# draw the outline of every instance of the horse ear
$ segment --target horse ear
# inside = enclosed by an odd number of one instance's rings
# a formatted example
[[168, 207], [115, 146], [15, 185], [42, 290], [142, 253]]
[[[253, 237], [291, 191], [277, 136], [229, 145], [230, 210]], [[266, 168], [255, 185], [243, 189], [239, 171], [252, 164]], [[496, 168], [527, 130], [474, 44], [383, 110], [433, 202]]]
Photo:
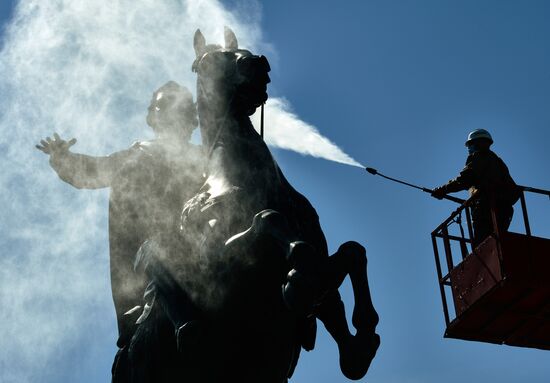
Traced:
[[196, 58], [198, 58], [202, 56], [206, 51], [206, 42], [205, 38], [201, 32], [200, 29], [197, 29], [194, 35], [194, 49], [196, 54]]
[[225, 48], [228, 50], [237, 50], [238, 48], [238, 42], [235, 34], [229, 27], [225, 26], [224, 28]]

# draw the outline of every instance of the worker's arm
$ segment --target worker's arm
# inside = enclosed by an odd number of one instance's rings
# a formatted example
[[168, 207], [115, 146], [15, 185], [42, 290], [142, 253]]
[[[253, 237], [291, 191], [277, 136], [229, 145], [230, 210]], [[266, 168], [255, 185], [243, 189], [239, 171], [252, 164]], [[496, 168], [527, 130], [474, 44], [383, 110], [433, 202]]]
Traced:
[[464, 190], [468, 190], [475, 182], [477, 175], [476, 169], [479, 167], [478, 164], [479, 160], [475, 154], [468, 156], [465, 167], [464, 167], [456, 178], [452, 179], [445, 184], [439, 187], [437, 187], [433, 190], [432, 194], [435, 198], [442, 199], [446, 194], [460, 191]]
[[98, 157], [69, 152], [69, 148], [76, 143], [76, 139], [72, 139], [68, 141], [63, 140], [55, 133], [53, 139], [49, 137], [41, 141], [37, 148], [50, 156], [49, 161], [51, 166], [62, 180], [77, 188], [96, 189], [110, 186], [115, 173], [131, 154], [131, 149], [115, 153], [109, 156], [102, 156]]

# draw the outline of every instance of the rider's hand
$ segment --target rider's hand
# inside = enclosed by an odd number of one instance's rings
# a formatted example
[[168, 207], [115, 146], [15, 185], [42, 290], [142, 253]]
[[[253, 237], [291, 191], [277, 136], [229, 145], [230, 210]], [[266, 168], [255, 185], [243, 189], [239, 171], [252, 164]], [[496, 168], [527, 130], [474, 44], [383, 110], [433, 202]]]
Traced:
[[53, 138], [47, 137], [39, 142], [41, 143], [35, 146], [37, 149], [47, 154], [51, 155], [60, 154], [68, 152], [69, 148], [76, 143], [77, 140], [74, 138], [68, 141], [64, 140], [56, 133], [54, 133]]
[[432, 191], [431, 196], [440, 200], [444, 198], [445, 197], [447, 193], [444, 187], [437, 187]]

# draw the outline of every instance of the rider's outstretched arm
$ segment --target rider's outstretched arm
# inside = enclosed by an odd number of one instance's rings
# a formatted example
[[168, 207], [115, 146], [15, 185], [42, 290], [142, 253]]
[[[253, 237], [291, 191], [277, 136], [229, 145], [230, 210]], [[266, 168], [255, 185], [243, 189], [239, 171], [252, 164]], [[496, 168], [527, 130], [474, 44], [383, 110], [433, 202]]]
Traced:
[[77, 142], [75, 138], [68, 141], [63, 140], [55, 133], [53, 139], [49, 137], [41, 141], [37, 148], [50, 156], [49, 162], [51, 166], [62, 180], [77, 188], [94, 189], [106, 187], [111, 185], [113, 177], [116, 172], [129, 157], [132, 149], [121, 151], [108, 156], [91, 156], [72, 152], [68, 149]]

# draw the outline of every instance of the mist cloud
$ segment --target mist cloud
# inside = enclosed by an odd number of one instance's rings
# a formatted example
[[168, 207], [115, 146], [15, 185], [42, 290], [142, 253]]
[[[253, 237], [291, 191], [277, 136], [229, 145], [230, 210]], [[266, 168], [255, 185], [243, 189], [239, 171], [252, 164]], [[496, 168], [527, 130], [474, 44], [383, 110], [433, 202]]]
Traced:
[[[190, 69], [194, 56], [191, 37], [199, 26], [209, 42], [223, 42], [223, 26], [230, 25], [238, 37], [240, 46], [265, 55], [266, 44], [262, 40], [259, 5], [248, 2], [246, 22], [213, 0], [182, 1], [172, 0], [123, 0], [117, 1], [55, 0], [45, 1], [21, 0], [5, 35], [4, 47], [0, 54], [0, 157], [3, 165], [0, 180], [0, 200], [2, 204], [0, 272], [0, 382], [47, 381], [53, 360], [62, 359], [86, 338], [84, 355], [89, 356], [99, 343], [94, 339], [115, 338], [115, 321], [108, 278], [107, 191], [78, 191], [60, 181], [49, 167], [45, 155], [33, 148], [39, 140], [57, 131], [64, 138], [77, 137], [73, 151], [90, 154], [106, 154], [129, 147], [133, 141], [152, 136], [145, 123], [146, 107], [154, 90], [169, 80], [174, 80], [194, 91], [195, 77]], [[309, 155], [354, 165], [359, 165], [311, 126], [300, 120], [284, 99], [273, 98], [266, 105], [267, 142], [271, 145]], [[94, 366], [94, 360], [83, 356], [82, 361]]]

